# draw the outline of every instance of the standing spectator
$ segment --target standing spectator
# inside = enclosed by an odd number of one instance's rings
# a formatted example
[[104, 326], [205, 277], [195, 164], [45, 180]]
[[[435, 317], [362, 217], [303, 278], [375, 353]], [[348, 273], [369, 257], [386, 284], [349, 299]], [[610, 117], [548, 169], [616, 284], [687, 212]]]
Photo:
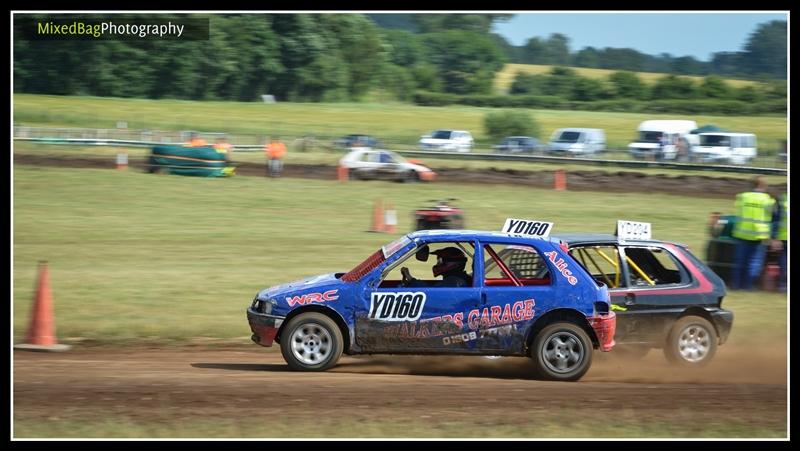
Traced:
[[774, 214], [775, 199], [767, 193], [767, 183], [760, 177], [756, 177], [753, 181], [753, 187], [751, 191], [738, 194], [735, 201], [736, 219], [732, 235], [736, 240], [736, 249], [734, 265], [731, 280], [731, 288], [749, 290], [753, 288], [754, 282], [760, 275], [763, 268], [766, 251], [766, 246], [777, 227]]
[[788, 194], [782, 194], [777, 203], [776, 213], [773, 222], [778, 222], [777, 231], [773, 232], [772, 250], [779, 252], [778, 257], [778, 264], [780, 269], [780, 273], [778, 281], [778, 290], [785, 293], [787, 289], [787, 267], [788, 245], [788, 225], [787, 221], [788, 215]]
[[282, 143], [278, 136], [272, 138], [270, 143], [265, 148], [265, 153], [268, 161], [267, 168], [267, 176], [272, 177], [280, 177], [283, 166], [283, 159], [286, 153], [286, 148], [283, 142]]

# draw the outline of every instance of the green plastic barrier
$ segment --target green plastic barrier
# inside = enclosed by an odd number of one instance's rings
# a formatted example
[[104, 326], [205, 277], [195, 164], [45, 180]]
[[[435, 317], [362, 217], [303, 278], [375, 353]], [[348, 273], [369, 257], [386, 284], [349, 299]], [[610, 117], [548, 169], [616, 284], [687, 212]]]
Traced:
[[226, 158], [226, 154], [218, 152], [212, 147], [188, 147], [169, 145], [153, 147], [149, 160], [149, 173], [162, 172], [172, 174], [181, 175], [211, 177], [223, 177], [233, 175], [235, 168], [230, 166]]

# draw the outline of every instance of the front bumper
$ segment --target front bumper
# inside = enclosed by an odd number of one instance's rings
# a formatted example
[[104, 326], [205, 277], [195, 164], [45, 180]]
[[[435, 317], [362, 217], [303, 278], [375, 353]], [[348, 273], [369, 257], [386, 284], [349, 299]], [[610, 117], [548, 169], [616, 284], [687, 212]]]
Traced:
[[614, 338], [616, 327], [616, 316], [615, 312], [611, 311], [607, 314], [599, 315], [587, 317], [587, 318], [597, 337], [600, 350], [604, 352], [607, 352], [611, 350], [615, 344]]
[[272, 345], [277, 333], [285, 318], [284, 317], [261, 313], [256, 311], [252, 307], [247, 310], [248, 322], [253, 333], [251, 339], [256, 343], [262, 346], [269, 347]]
[[709, 312], [712, 318], [715, 327], [718, 333], [718, 344], [722, 345], [726, 342], [729, 336], [732, 326], [734, 314], [730, 311], [721, 309], [719, 310]]

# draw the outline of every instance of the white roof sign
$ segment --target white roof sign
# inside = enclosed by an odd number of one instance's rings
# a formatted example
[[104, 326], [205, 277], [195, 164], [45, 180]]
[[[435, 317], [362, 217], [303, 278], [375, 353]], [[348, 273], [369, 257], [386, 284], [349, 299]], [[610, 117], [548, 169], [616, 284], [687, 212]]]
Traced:
[[537, 221], [538, 220], [521, 219], [507, 218], [502, 229], [503, 232], [513, 234], [527, 235], [542, 238], [547, 238], [552, 230], [553, 224], [552, 222]]

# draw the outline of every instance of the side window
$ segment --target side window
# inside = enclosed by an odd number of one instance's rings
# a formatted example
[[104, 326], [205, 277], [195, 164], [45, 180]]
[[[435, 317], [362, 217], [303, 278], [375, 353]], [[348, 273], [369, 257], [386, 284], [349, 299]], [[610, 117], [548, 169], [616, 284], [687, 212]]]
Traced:
[[371, 153], [366, 152], [368, 153], [363, 153], [358, 159], [359, 161], [364, 162], [370, 162], [370, 159]]
[[484, 249], [484, 285], [489, 286], [515, 286], [513, 281], [499, 263], [501, 262], [512, 275], [524, 285], [541, 285], [550, 284], [549, 270], [542, 257], [537, 250], [529, 246], [525, 246], [498, 244], [485, 244]]
[[625, 250], [626, 260], [628, 264], [631, 286], [638, 287], [655, 286], [688, 283], [688, 277], [685, 272], [681, 271], [680, 264], [669, 252], [661, 248], [627, 247]]
[[[416, 248], [396, 261], [383, 272], [379, 288], [396, 287], [422, 287], [437, 288], [470, 287], [474, 285], [472, 275], [474, 271], [474, 244], [470, 242], [453, 242], [430, 243]], [[404, 282], [403, 268], [407, 268], [412, 280]]]
[[596, 281], [606, 284], [610, 288], [617, 288], [625, 285], [622, 275], [619, 251], [616, 246], [609, 245], [601, 246], [589, 246], [577, 247], [570, 250], [570, 255], [582, 265]]

